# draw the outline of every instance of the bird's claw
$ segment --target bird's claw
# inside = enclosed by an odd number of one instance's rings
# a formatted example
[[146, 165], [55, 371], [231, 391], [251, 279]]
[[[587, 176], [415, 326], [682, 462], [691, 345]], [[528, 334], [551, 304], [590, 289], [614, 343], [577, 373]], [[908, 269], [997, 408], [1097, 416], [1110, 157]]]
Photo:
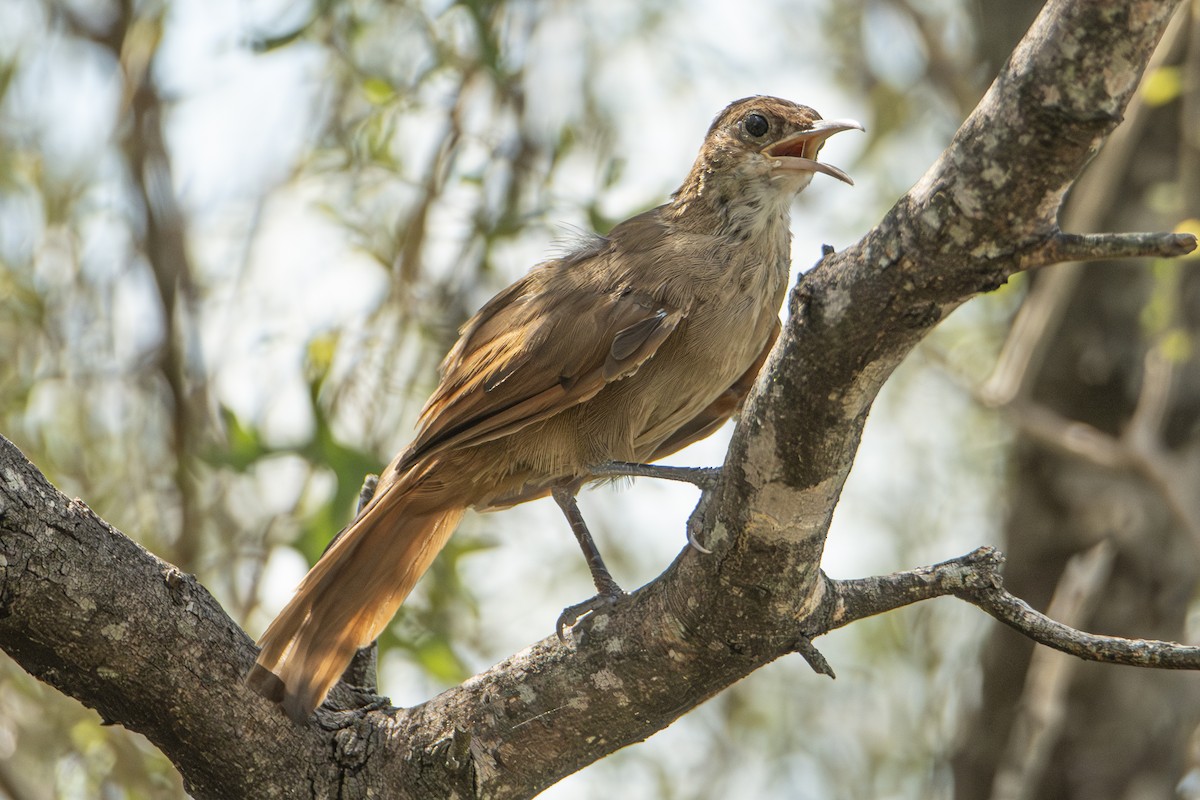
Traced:
[[346, 692], [333, 702], [328, 702], [317, 709], [317, 723], [326, 730], [337, 730], [348, 726], [372, 711], [389, 710], [393, 708], [389, 697], [379, 695], [369, 691], [363, 691], [353, 687], [345, 686]]
[[705, 546], [698, 540], [699, 527], [697, 515], [694, 514], [692, 518], [690, 518], [686, 527], [687, 539], [690, 546], [698, 552], [704, 555], [710, 555], [714, 552]]
[[583, 617], [613, 606], [619, 601], [627, 597], [626, 593], [617, 586], [611, 589], [600, 593], [582, 602], [564, 608], [556, 622], [556, 632], [560, 641], [565, 641], [565, 630], [572, 627]]

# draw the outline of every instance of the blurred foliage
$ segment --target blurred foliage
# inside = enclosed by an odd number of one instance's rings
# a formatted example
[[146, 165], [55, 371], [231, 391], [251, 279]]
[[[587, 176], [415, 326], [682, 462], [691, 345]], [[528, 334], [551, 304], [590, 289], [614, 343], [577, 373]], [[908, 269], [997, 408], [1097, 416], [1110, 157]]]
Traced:
[[[192, 158], [179, 128], [207, 86], [171, 66], [202, 4], [110, 1], [87, 4], [19, 0], [0, 11], [0, 145], [0, 407], [4, 429], [55, 482], [153, 550], [198, 574], [232, 612], [246, 619], [257, 606], [268, 553], [278, 544], [296, 548], [311, 563], [350, 515], [364, 474], [379, 471], [414, 419], [414, 405], [429, 389], [437, 359], [468, 312], [510, 276], [496, 274], [496, 254], [540, 226], [546, 239], [553, 173], [568, 156], [592, 167], [597, 186], [616, 178], [606, 139], [611, 114], [587, 84], [587, 64], [605, 45], [583, 30], [571, 104], [529, 116], [527, 73], [539, 26], [562, 25], [577, 9], [556, 3], [312, 3], [286, 8], [262, 2], [238, 15], [229, 5], [212, 7], [230, 31], [199, 58], [267, 60], [317, 52], [310, 80], [320, 83], [296, 144], [281, 143], [274, 173], [244, 182], [239, 194], [198, 205], [178, 179]], [[299, 429], [275, 433], [269, 404], [222, 392], [231, 327], [243, 322], [227, 288], [254, 292], [254, 246], [275, 197], [305, 193], [382, 270], [384, 291], [364, 286], [366, 314], [307, 331], [266, 334], [291, 340], [305, 394]], [[138, 737], [99, 726], [95, 717], [5, 665], [1, 682], [0, 796], [167, 797], [183, 793], [168, 764]], [[469, 674], [451, 620], [474, 617], [474, 601], [458, 576], [458, 561], [489, 543], [466, 534], [456, 537], [382, 646], [401, 649], [438, 682], [455, 683]], [[649, 38], [665, 2], [626, 8], [628, 31]], [[240, 235], [233, 260], [214, 257], [211, 242]], [[581, 220], [604, 218], [592, 207], [572, 215]], [[277, 284], [273, 291], [284, 298], [299, 287]]]
[[1177, 66], [1161, 66], [1156, 69], [1149, 71], [1145, 77], [1142, 92], [1143, 99], [1149, 106], [1161, 106], [1179, 99], [1183, 88], [1183, 78], [1181, 69]]

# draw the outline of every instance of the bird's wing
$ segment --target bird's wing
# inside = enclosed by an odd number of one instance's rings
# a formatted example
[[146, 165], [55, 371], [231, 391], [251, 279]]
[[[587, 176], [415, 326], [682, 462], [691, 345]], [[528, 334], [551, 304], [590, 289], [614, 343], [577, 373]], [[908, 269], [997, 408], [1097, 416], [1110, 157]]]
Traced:
[[738, 411], [753, 385], [777, 339], [782, 327], [777, 320], [765, 345], [753, 364], [727, 389], [696, 416], [681, 426], [657, 447], [647, 462], [654, 462], [709, 436], [722, 426], [732, 415]]
[[[535, 270], [492, 300], [464, 326], [462, 336], [442, 365], [442, 380], [421, 413], [419, 434], [398, 464], [403, 470], [425, 457], [447, 449], [475, 445], [499, 438], [592, 398], [605, 384], [633, 374], [676, 328], [687, 312], [655, 297], [654, 293], [625, 285], [607, 286], [594, 281], [572, 280], [564, 271], [586, 269], [586, 263], [554, 263]], [[608, 258], [610, 254], [602, 251], [588, 258]]]

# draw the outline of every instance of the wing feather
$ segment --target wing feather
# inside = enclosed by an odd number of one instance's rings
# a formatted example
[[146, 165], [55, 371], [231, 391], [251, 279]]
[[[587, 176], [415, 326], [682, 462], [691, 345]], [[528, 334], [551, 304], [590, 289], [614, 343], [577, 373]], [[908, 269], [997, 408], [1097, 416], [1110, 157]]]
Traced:
[[[684, 318], [687, 310], [674, 307], [651, 291], [633, 289], [628, 285], [605, 285], [588, 276], [620, 274], [620, 270], [588, 270], [583, 258], [567, 258], [540, 266], [501, 293], [464, 326], [461, 337], [442, 364], [442, 379], [421, 414], [419, 434], [396, 467], [405, 470], [418, 460], [450, 448], [473, 446], [505, 436], [595, 396], [608, 383], [631, 375], [654, 354]], [[612, 250], [587, 253], [586, 258], [616, 258], [622, 256]]]

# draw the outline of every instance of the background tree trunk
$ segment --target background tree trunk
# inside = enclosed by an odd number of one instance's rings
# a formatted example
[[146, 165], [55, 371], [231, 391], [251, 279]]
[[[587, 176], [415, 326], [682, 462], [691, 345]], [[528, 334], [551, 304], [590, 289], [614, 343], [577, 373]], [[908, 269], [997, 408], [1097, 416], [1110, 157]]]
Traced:
[[[1200, 396], [1195, 346], [1200, 324], [1200, 276], [1193, 269], [1111, 262], [1089, 266], [1063, 265], [1035, 276], [1026, 306], [1018, 316], [1005, 351], [1014, 374], [994, 376], [995, 401], [1010, 404], [1017, 422], [1004, 545], [1008, 560], [1005, 584], [1038, 608], [1049, 605], [1071, 559], [1105, 541], [1112, 547], [1111, 567], [1079, 590], [1091, 594], [1093, 610], [1074, 622], [1092, 631], [1188, 641], [1187, 619], [1198, 578], [1196, 510], [1194, 435]], [[954, 767], [957, 798], [1169, 798], [1188, 769], [1188, 745], [1200, 717], [1200, 695], [1178, 674], [1106, 670], [1093, 665], [1030, 658], [1034, 648], [1011, 631], [997, 625], [983, 652], [982, 703], [964, 731]], [[1142, 95], [1128, 111], [1124, 141], [1111, 141], [1113, 152], [1096, 160], [1068, 203], [1064, 227], [1073, 230], [1121, 230], [1162, 221], [1162, 190], [1180, 176], [1181, 95], [1153, 109]], [[1166, 34], [1157, 57], [1171, 67], [1200, 53], [1194, 21], [1184, 19]], [[1040, 3], [984, 4], [982, 30], [989, 31], [1003, 19], [1035, 14]], [[1069, 453], [1068, 424], [1085, 423], [1097, 446]], [[1006, 57], [1010, 42], [988, 38], [993, 62]], [[1033, 350], [1023, 368], [1013, 364], [1013, 353], [1024, 344]], [[1197, 216], [1198, 197], [1183, 194], [1184, 216]], [[1047, 315], [1042, 325], [1029, 322], [1040, 312]]]

